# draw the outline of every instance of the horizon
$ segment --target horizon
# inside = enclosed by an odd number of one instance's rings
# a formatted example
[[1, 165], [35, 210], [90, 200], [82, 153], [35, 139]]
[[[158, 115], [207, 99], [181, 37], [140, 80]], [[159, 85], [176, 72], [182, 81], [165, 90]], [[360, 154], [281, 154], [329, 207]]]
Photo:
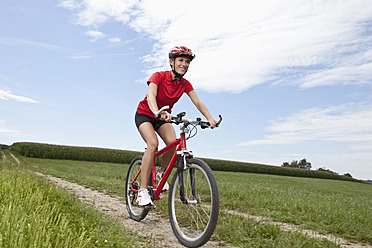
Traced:
[[[329, 169], [324, 167], [320, 168], [315, 168], [311, 167], [310, 169], [299, 168], [295, 167], [285, 167], [281, 165], [277, 165], [267, 164], [257, 163], [246, 161], [231, 160], [219, 159], [207, 157], [198, 157], [196, 158], [215, 160], [229, 162], [234, 162], [250, 164], [256, 165], [271, 166], [292, 169], [308, 170], [317, 171], [322, 171], [319, 169]], [[44, 145], [60, 146], [64, 146], [80, 148], [87, 148], [100, 149], [115, 150], [120, 151], [135, 152], [142, 153], [142, 151], [134, 150], [130, 150], [118, 149], [102, 147], [82, 146], [72, 146], [55, 144], [47, 143], [26, 142], [25, 142], [16, 142], [19, 143], [30, 143]], [[370, 182], [372, 183], [372, 179], [360, 179], [352, 177], [354, 179]], [[336, 171], [331, 171], [333, 172], [340, 176], [347, 176], [343, 174], [340, 174]], [[5, 145], [9, 147], [10, 148], [14, 143], [12, 145], [0, 144], [1, 145]], [[310, 161], [306, 161], [310, 163], [312, 162]], [[293, 162], [291, 161], [285, 161], [288, 162]], [[326, 173], [330, 173], [328, 172], [323, 172]], [[286, 176], [284, 175], [279, 175], [282, 176]], [[278, 174], [274, 174], [272, 175], [276, 175]]]

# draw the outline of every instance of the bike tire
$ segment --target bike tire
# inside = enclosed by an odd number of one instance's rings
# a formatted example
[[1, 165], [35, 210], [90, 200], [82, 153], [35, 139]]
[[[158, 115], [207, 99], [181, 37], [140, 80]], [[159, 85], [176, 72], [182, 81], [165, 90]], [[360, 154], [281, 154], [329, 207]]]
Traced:
[[[133, 191], [132, 190], [132, 182], [140, 169], [142, 162], [142, 156], [138, 156], [131, 161], [127, 174], [126, 180], [125, 191], [125, 197], [127, 210], [129, 214], [130, 218], [136, 221], [140, 221], [144, 219], [147, 215], [149, 211], [150, 210], [146, 208], [137, 204], [136, 201], [138, 194]], [[139, 190], [141, 183], [141, 175], [139, 175], [133, 185], [137, 191], [138, 190]]]
[[216, 227], [219, 213], [219, 195], [217, 183], [214, 174], [208, 165], [202, 160], [192, 158], [187, 160], [187, 169], [183, 171], [184, 185], [184, 194], [187, 199], [193, 199], [191, 187], [190, 172], [192, 169], [195, 173], [195, 186], [198, 203], [188, 204], [182, 203], [180, 197], [179, 174], [182, 171], [178, 169], [173, 177], [170, 188], [168, 202], [168, 208], [170, 221], [173, 232], [181, 244], [188, 247], [199, 247], [208, 242]]

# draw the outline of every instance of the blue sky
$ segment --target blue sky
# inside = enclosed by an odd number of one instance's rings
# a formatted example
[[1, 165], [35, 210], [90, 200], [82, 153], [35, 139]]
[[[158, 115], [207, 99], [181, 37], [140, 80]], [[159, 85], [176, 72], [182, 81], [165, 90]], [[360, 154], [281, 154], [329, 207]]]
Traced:
[[[369, 0], [321, 1], [302, 1], [298, 0], [278, 1], [269, 0], [257, 1], [232, 0], [228, 1], [192, 0], [185, 2], [166, 0], [123, 1], [117, 0], [64, 0], [56, 1], [15, 0], [0, 2], [0, 143], [9, 144], [25, 141], [67, 145], [99, 147], [142, 151], [145, 146], [134, 125], [133, 116], [138, 103], [145, 96], [147, 89], [146, 81], [154, 71], [169, 69], [167, 54], [173, 45], [187, 45], [197, 54], [186, 76], [216, 119], [220, 113], [225, 119], [219, 129], [201, 131], [188, 143], [195, 156], [262, 163], [280, 166], [284, 162], [306, 158], [314, 169], [325, 167], [340, 174], [349, 173], [356, 178], [372, 180], [372, 4]], [[186, 111], [188, 117], [201, 116], [185, 95], [174, 108], [174, 113]]]

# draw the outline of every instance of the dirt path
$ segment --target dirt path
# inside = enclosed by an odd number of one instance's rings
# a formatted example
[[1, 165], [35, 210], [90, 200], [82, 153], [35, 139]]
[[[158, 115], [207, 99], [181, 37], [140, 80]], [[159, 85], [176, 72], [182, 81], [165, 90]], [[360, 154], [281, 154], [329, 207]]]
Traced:
[[372, 246], [368, 245], [364, 245], [355, 243], [352, 243], [345, 239], [331, 235], [324, 235], [312, 230], [310, 230], [302, 229], [295, 225], [281, 222], [275, 222], [263, 217], [251, 215], [235, 211], [230, 210], [226, 211], [226, 212], [231, 214], [243, 216], [243, 217], [253, 219], [258, 222], [262, 223], [266, 223], [278, 226], [282, 231], [286, 231], [299, 232], [304, 234], [310, 237], [318, 239], [326, 239], [339, 245], [342, 247], [347, 248], [372, 248]]
[[16, 162], [19, 166], [20, 165], [20, 161], [15, 157], [13, 153], [9, 152], [11, 156]]
[[[124, 202], [118, 199], [97, 191], [89, 189], [75, 183], [68, 182], [61, 179], [35, 172], [34, 173], [39, 176], [45, 178], [60, 186], [68, 189], [74, 192], [80, 200], [94, 206], [96, 208], [100, 211], [112, 217], [125, 227], [125, 229], [136, 233], [141, 236], [143, 236], [147, 243], [151, 244], [155, 247], [184, 247], [178, 241], [174, 235], [170, 225], [169, 221], [156, 215], [155, 213], [150, 211], [146, 218], [140, 222], [137, 222], [130, 219]], [[229, 247], [218, 243], [209, 241], [204, 247]]]

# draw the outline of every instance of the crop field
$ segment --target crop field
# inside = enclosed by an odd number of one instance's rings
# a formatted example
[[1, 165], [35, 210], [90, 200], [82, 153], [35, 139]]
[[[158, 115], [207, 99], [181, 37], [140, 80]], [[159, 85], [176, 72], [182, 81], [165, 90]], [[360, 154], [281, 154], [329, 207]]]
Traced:
[[[336, 243], [329, 239], [311, 237], [299, 231], [284, 231], [276, 223], [288, 223], [302, 229], [311, 230], [318, 233], [346, 239], [351, 243], [363, 244], [367, 246], [372, 246], [372, 184], [335, 180], [232, 172], [214, 171], [219, 186], [221, 211], [218, 224], [212, 240], [224, 243], [233, 247], [341, 247]], [[20, 165], [9, 156], [8, 151], [2, 151], [0, 170], [3, 175], [0, 180], [0, 199], [9, 199], [0, 203], [1, 214], [8, 216], [9, 225], [23, 227], [14, 229], [12, 233], [0, 226], [0, 247], [13, 247], [5, 245], [8, 240], [31, 243], [38, 239], [45, 241], [40, 235], [48, 238], [48, 242], [68, 242], [69, 247], [135, 247], [141, 242], [128, 232], [114, 224], [105, 227], [103, 222], [114, 223], [114, 220], [104, 217], [62, 190], [32, 175], [27, 170], [37, 171], [91, 188], [115, 196], [124, 197], [124, 184], [128, 164], [30, 158], [16, 155]], [[50, 234], [39, 232], [31, 233], [31, 226], [40, 225], [30, 221], [31, 217], [40, 213], [37, 218], [46, 225], [56, 225]], [[27, 204], [29, 215], [16, 217], [11, 206], [18, 206], [25, 202], [35, 201], [35, 205]], [[167, 200], [156, 201], [157, 211], [163, 218], [167, 218]], [[48, 211], [55, 212], [52, 216], [64, 216], [59, 222], [49, 216]], [[46, 212], [38, 211], [38, 206], [49, 205], [50, 207]], [[65, 228], [63, 233], [74, 236], [58, 237], [61, 232], [58, 228]], [[246, 216], [257, 216], [266, 221], [260, 221]], [[75, 211], [84, 216], [77, 221]], [[41, 199], [32, 200], [33, 196], [44, 195]], [[10, 182], [17, 183], [18, 187], [10, 186]], [[13, 210], [19, 213], [24, 211], [25, 206], [19, 210]], [[12, 204], [13, 198], [17, 198], [18, 202]], [[39, 247], [49, 247], [41, 242]], [[100, 245], [95, 246], [93, 242], [101, 242]], [[104, 237], [99, 233], [105, 229]], [[41, 222], [39, 229], [44, 230]], [[31, 212], [34, 207], [37, 213]], [[9, 195], [18, 195], [10, 198]]]

